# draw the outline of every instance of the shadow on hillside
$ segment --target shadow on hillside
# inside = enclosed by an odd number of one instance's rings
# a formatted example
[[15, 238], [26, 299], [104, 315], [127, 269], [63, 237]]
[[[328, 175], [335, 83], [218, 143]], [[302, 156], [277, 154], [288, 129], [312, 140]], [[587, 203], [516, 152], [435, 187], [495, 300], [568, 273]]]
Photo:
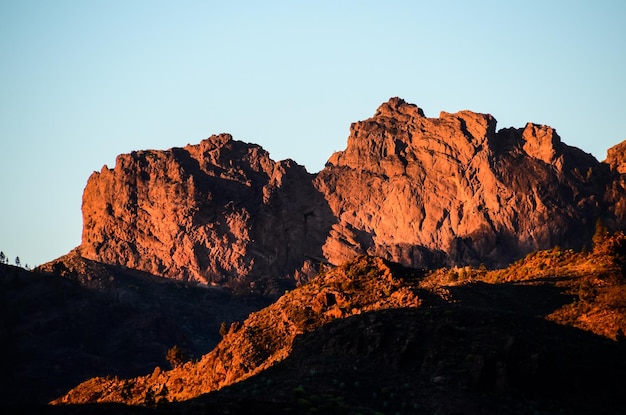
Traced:
[[622, 396], [626, 383], [625, 345], [580, 330], [546, 321], [542, 317], [571, 300], [558, 289], [548, 285], [487, 284], [475, 283], [451, 288], [451, 301], [424, 296], [425, 304], [421, 308], [386, 309], [335, 320], [310, 333], [296, 337], [291, 354], [283, 361], [256, 376], [221, 390], [184, 402], [163, 404], [155, 409], [100, 405], [41, 408], [45, 413], [66, 414], [89, 412], [103, 414], [112, 409], [119, 413], [152, 413], [175, 414], [198, 413], [262, 414], [413, 413], [466, 414], [609, 414], [626, 412], [626, 402]]
[[447, 287], [455, 301], [459, 302], [462, 307], [469, 308], [475, 308], [485, 311], [497, 312], [501, 314], [510, 313], [528, 317], [544, 317], [559, 308], [575, 300], [576, 296], [565, 293], [563, 288], [557, 287], [553, 284], [555, 279], [545, 281], [551, 283], [531, 284], [510, 283], [492, 284], [480, 282], [475, 282], [467, 284]]
[[461, 301], [412, 309], [391, 309], [372, 312], [336, 320], [311, 333], [298, 337], [288, 358], [258, 376], [209, 395], [175, 405], [172, 409], [182, 412], [194, 407], [242, 414], [253, 408], [261, 413], [301, 413], [313, 407], [317, 413], [345, 413], [351, 411], [364, 413], [515, 414], [577, 414], [624, 413], [626, 405], [622, 392], [626, 386], [626, 362], [623, 358], [626, 349], [623, 345], [581, 330], [556, 324], [540, 318], [569, 300], [557, 290], [547, 286], [484, 285], [456, 287], [454, 295]]
[[104, 268], [102, 274], [90, 273], [90, 281], [76, 281], [86, 275], [58, 275], [30, 272], [16, 267], [0, 266], [0, 352], [4, 358], [0, 400], [3, 404], [45, 404], [83, 381], [96, 376], [111, 376], [130, 377], [151, 373], [156, 366], [170, 368], [166, 358], [167, 350], [177, 344], [190, 357], [198, 357], [210, 351], [221, 338], [219, 331], [220, 324], [237, 319], [242, 320], [250, 313], [268, 305], [269, 299], [258, 296], [240, 296], [223, 289], [209, 289], [156, 277], [149, 274], [97, 263], [90, 265]]

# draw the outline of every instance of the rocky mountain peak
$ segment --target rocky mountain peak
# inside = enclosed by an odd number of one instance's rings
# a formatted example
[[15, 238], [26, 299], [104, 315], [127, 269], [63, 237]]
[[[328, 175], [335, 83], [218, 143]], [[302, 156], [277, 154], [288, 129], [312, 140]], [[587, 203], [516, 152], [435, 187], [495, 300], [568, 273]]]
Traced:
[[[563, 144], [553, 128], [530, 123], [523, 129], [507, 129], [496, 131], [496, 119], [491, 115], [465, 111], [454, 113], [441, 112], [439, 118], [428, 118], [415, 106], [395, 98], [381, 106], [373, 117], [353, 124], [346, 149], [331, 155], [325, 170], [318, 175], [317, 185], [326, 196], [334, 213], [340, 217], [324, 247], [326, 256], [335, 264], [347, 260], [357, 251], [380, 255], [408, 265], [443, 261], [456, 265], [479, 257], [482, 262], [504, 264], [512, 259], [510, 252], [520, 253], [577, 240], [582, 245], [592, 231], [589, 224], [601, 213], [592, 193], [603, 193], [601, 183], [591, 181], [583, 175], [590, 169], [599, 169], [599, 163], [588, 154]], [[578, 234], [575, 239], [564, 238], [567, 228]]]
[[[465, 111], [455, 113], [441, 112], [438, 118], [427, 118], [419, 107], [396, 97], [382, 104], [371, 118], [352, 123], [345, 150], [332, 154], [325, 168], [314, 176], [292, 160], [274, 161], [261, 146], [238, 141], [228, 134], [214, 135], [196, 145], [162, 151], [139, 151], [119, 156], [113, 169], [104, 168], [90, 177], [83, 198], [84, 230], [80, 253], [88, 259], [130, 267], [167, 277], [204, 283], [244, 287], [303, 281], [315, 273], [321, 263], [338, 265], [360, 254], [376, 255], [413, 267], [472, 264], [503, 265], [531, 251], [556, 246], [579, 248], [590, 242], [596, 219], [601, 216], [615, 229], [623, 228], [622, 217], [626, 217], [625, 186], [617, 183], [594, 157], [564, 143], [552, 127], [530, 123], [523, 128], [496, 129], [497, 120], [491, 115]], [[620, 167], [624, 148], [617, 147], [609, 153], [608, 163]]]
[[415, 117], [425, 117], [423, 110], [414, 104], [408, 103], [404, 100], [398, 97], [392, 97], [386, 102], [380, 105], [376, 111], [375, 117], [381, 117], [402, 118], [402, 116]]
[[[318, 238], [313, 220], [304, 229], [304, 213], [312, 209], [314, 196], [310, 194], [310, 176], [303, 167], [291, 161], [274, 162], [260, 146], [234, 140], [227, 133], [210, 137], [199, 144], [162, 151], [139, 151], [119, 156], [113, 169], [104, 168], [90, 177], [83, 196], [84, 229], [80, 251], [85, 258], [129, 267], [172, 278], [212, 284], [248, 285], [247, 275], [293, 275], [295, 269], [302, 268], [306, 255], [316, 256], [314, 239]], [[296, 225], [288, 226], [294, 220]]]
[[352, 124], [346, 150], [335, 153], [330, 158], [327, 164], [368, 170], [390, 176], [406, 174], [405, 168], [410, 164], [415, 154], [425, 151], [433, 155], [437, 153], [460, 156], [467, 160], [473, 157], [478, 150], [486, 147], [487, 140], [495, 134], [496, 121], [491, 115], [479, 114], [468, 111], [463, 111], [453, 114], [442, 112], [439, 118], [427, 118], [420, 108], [399, 98], [393, 98], [380, 106], [372, 118]]
[[606, 158], [605, 163], [609, 164], [613, 170], [618, 172], [621, 174], [626, 174], [626, 141], [624, 141], [608, 149]]
[[530, 123], [527, 124], [522, 133], [523, 147], [524, 151], [530, 156], [543, 161], [548, 164], [552, 164], [557, 156], [561, 142], [560, 138], [556, 132], [552, 127]]

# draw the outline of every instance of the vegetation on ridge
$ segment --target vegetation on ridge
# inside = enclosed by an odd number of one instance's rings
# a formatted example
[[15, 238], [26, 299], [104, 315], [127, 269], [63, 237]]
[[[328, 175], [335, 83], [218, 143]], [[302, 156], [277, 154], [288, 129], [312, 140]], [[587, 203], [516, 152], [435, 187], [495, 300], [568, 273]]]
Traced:
[[312, 281], [284, 295], [270, 306], [249, 316], [242, 324], [234, 323], [216, 348], [197, 362], [189, 362], [170, 371], [163, 371], [157, 368], [152, 375], [128, 380], [120, 380], [113, 378], [97, 378], [89, 380], [71, 391], [55, 403], [116, 402], [142, 404], [156, 390], [168, 390], [163, 399], [181, 401], [221, 388], [259, 373], [288, 356], [296, 336], [313, 331], [332, 320], [371, 311], [393, 308], [418, 307], [421, 301], [416, 292], [416, 277], [411, 270], [402, 269], [379, 258], [363, 256], [345, 265], [321, 274]]

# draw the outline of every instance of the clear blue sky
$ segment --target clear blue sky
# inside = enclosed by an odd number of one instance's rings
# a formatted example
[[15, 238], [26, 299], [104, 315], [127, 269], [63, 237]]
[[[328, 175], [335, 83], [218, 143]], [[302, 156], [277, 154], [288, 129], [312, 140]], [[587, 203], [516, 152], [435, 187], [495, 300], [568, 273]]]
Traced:
[[607, 148], [626, 138], [626, 1], [339, 1], [270, 1], [0, 0], [0, 175], [3, 189], [0, 201], [0, 248], [12, 260], [19, 255], [23, 264], [38, 265], [68, 252], [81, 242], [81, 195], [89, 175], [106, 164], [112, 167], [117, 154], [148, 148], [162, 149], [196, 143], [214, 133], [229, 132], [238, 140], [261, 144], [275, 160], [292, 158], [313, 172], [320, 170], [331, 153], [345, 148], [350, 123], [370, 117], [381, 103], [395, 95], [421, 106], [428, 116], [468, 109], [495, 115], [499, 127], [522, 127], [529, 121], [554, 126], [566, 143], [580, 147], [603, 161]]

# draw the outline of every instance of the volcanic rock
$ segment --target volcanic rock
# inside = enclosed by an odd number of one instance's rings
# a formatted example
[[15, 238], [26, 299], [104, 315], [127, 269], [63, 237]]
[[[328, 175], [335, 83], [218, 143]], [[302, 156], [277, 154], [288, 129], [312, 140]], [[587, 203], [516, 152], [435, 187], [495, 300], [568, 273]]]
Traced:
[[228, 134], [213, 136], [196, 145], [162, 151], [140, 151], [118, 156], [114, 169], [104, 168], [90, 177], [83, 196], [83, 234], [79, 254], [94, 260], [128, 267], [175, 279], [280, 292], [279, 287], [305, 281], [324, 264], [338, 265], [360, 254], [376, 255], [414, 267], [433, 267], [443, 265], [505, 265], [531, 251], [559, 246], [578, 249], [590, 243], [598, 216], [613, 230], [622, 229], [626, 221], [626, 188], [619, 180], [624, 150], [620, 146], [610, 152], [608, 162], [615, 166], [613, 171], [589, 154], [563, 143], [553, 127], [529, 123], [523, 128], [508, 128], [497, 131], [494, 116], [465, 111], [428, 118], [420, 108], [395, 97], [380, 106], [372, 118], [352, 124], [346, 149], [332, 155], [323, 171], [313, 175], [291, 160], [274, 162], [261, 147], [235, 140]]
[[307, 258], [320, 257], [323, 237], [330, 212], [325, 212], [323, 196], [313, 188], [311, 177], [304, 168], [290, 160], [274, 162], [261, 147], [233, 140], [230, 135], [222, 134], [203, 141], [199, 144], [162, 151], [141, 151], [118, 156], [114, 169], [105, 168], [91, 176], [84, 191], [82, 211], [84, 223], [80, 252], [84, 257], [102, 262], [121, 265], [174, 279], [235, 286], [248, 285], [247, 276], [293, 276], [297, 269], [306, 269]]
[[608, 149], [607, 153], [607, 157], [605, 163], [609, 164], [612, 169], [622, 174], [626, 174], [626, 140]]
[[590, 225], [600, 212], [596, 196], [602, 193], [602, 187], [584, 174], [590, 169], [599, 169], [599, 163], [590, 155], [562, 143], [556, 132], [551, 127], [529, 124], [523, 129], [506, 129], [496, 132], [496, 120], [490, 115], [464, 111], [454, 114], [442, 112], [439, 118], [426, 118], [421, 108], [394, 97], [378, 109], [374, 117], [352, 125], [347, 150], [332, 154], [326, 168], [316, 176], [316, 186], [324, 194], [337, 219], [323, 248], [326, 257], [332, 263], [341, 263], [358, 251], [378, 255], [412, 266], [436, 263], [459, 264], [483, 262], [493, 265], [502, 265], [533, 250], [559, 245], [580, 247], [590, 236]]

